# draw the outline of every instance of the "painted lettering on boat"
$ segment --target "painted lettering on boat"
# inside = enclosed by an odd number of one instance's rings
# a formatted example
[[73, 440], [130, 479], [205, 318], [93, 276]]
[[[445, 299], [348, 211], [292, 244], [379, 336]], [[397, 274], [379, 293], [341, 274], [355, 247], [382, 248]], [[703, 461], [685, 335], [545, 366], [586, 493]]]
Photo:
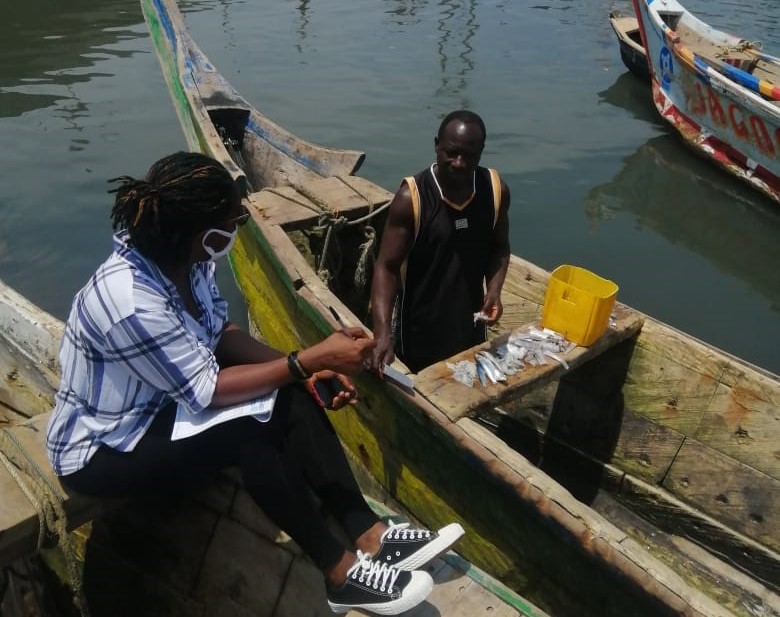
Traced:
[[761, 117], [747, 112], [736, 104], [727, 100], [711, 89], [705, 89], [701, 82], [695, 81], [692, 88], [686, 91], [686, 104], [689, 112], [695, 116], [709, 116], [711, 128], [722, 128], [731, 131], [734, 136], [743, 141], [754, 143], [760, 152], [769, 157], [775, 157], [780, 150], [780, 128], [774, 130], [774, 144], [770, 131]]
[[662, 81], [661, 85], [664, 90], [668, 91], [671, 86], [674, 70], [674, 64], [673, 57], [669, 49], [665, 45], [661, 49], [659, 57], [659, 64], [661, 71]]

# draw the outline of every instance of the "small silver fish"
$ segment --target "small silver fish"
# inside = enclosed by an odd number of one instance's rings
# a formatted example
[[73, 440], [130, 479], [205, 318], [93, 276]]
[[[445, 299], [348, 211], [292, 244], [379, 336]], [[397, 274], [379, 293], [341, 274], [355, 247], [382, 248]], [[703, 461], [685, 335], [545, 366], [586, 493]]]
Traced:
[[476, 369], [477, 375], [480, 381], [483, 388], [487, 386], [487, 379], [484, 367], [483, 367], [478, 358], [476, 360]]
[[483, 350], [476, 354], [477, 361], [482, 363], [486, 373], [493, 383], [502, 382], [506, 383], [507, 379], [498, 362], [489, 352]]

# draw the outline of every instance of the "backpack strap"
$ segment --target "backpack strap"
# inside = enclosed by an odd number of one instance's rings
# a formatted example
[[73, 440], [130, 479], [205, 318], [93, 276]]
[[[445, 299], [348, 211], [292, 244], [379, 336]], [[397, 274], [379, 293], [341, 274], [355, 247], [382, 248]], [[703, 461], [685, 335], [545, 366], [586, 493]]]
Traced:
[[494, 218], [493, 227], [495, 228], [498, 218], [500, 210], [502, 198], [501, 182], [499, 174], [497, 170], [490, 168], [488, 168], [493, 192], [494, 212]]

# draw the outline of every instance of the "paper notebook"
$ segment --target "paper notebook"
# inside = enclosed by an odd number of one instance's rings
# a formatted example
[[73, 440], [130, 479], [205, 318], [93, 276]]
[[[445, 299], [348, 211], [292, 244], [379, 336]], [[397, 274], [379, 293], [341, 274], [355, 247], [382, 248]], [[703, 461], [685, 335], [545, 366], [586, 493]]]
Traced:
[[270, 419], [278, 391], [274, 391], [266, 395], [244, 403], [219, 408], [207, 409], [195, 414], [190, 412], [179, 403], [171, 435], [171, 440], [178, 440], [193, 436], [224, 422], [241, 417], [250, 416], [261, 422], [266, 422]]

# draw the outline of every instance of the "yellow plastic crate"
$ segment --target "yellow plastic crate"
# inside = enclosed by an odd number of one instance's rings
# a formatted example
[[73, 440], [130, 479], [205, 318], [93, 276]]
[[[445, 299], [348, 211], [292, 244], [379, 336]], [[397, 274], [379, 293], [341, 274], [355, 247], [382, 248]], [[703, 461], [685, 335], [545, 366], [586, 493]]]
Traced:
[[614, 282], [603, 278], [583, 268], [570, 265], [561, 265], [553, 271], [546, 291], [541, 323], [543, 327], [548, 328], [562, 334], [565, 338], [582, 346], [589, 346], [604, 333], [609, 323], [609, 318], [614, 308], [618, 287]]

